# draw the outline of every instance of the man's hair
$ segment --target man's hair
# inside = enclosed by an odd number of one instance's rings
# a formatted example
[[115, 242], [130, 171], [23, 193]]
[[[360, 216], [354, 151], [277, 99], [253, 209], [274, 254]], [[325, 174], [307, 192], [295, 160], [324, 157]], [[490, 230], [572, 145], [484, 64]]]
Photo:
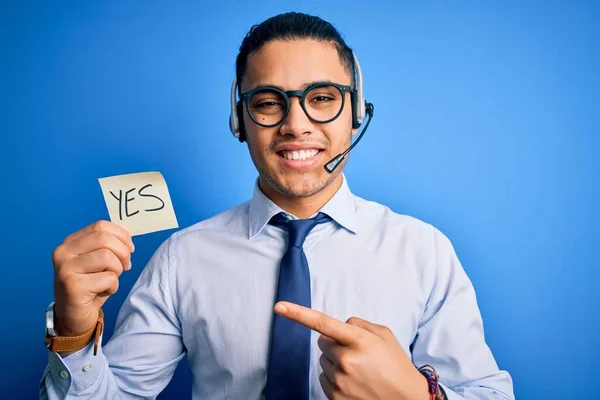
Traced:
[[236, 73], [238, 90], [241, 94], [241, 86], [243, 77], [246, 71], [247, 61], [250, 55], [259, 50], [268, 43], [275, 40], [313, 39], [314, 40], [332, 43], [338, 52], [341, 62], [354, 82], [354, 62], [352, 50], [345, 42], [337, 29], [330, 23], [318, 17], [296, 12], [289, 12], [274, 16], [257, 25], [252, 26], [240, 45], [239, 53], [236, 60]]

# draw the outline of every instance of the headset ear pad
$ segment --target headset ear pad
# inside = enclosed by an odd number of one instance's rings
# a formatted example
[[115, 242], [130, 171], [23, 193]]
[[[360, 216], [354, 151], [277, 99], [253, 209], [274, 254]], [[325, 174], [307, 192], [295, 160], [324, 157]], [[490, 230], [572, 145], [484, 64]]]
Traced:
[[237, 102], [236, 106], [236, 110], [239, 128], [239, 135], [238, 140], [243, 143], [246, 139], [246, 135], [244, 123], [243, 112], [243, 101], [241, 100]]
[[357, 113], [358, 113], [357, 106], [357, 95], [356, 90], [351, 91], [351, 96], [352, 116], [352, 120], [353, 128], [357, 130], [360, 126], [362, 124], [358, 122]]

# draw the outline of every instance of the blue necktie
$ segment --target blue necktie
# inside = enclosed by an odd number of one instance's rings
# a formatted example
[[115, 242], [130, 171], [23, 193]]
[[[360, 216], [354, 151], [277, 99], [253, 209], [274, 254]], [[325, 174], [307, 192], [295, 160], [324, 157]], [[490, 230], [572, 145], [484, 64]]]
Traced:
[[[309, 400], [310, 342], [311, 336], [311, 330], [298, 323], [275, 314], [271, 340], [271, 344], [267, 379], [265, 395], [267, 400]], [[320, 212], [316, 217], [304, 220], [288, 220], [283, 214], [278, 214], [271, 220], [271, 224], [287, 227], [288, 233], [288, 247], [282, 258], [280, 266], [276, 301], [287, 301], [311, 308], [311, 298], [310, 275], [307, 259], [302, 248], [304, 242], [308, 234], [317, 224], [327, 222], [332, 219], [326, 215]]]

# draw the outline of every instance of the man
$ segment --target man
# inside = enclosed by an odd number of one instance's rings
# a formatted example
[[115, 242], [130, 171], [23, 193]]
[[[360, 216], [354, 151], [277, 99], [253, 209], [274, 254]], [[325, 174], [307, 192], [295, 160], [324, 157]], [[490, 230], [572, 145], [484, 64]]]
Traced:
[[353, 195], [342, 172], [347, 158], [335, 158], [348, 148], [366, 110], [372, 117], [372, 106], [363, 106], [359, 67], [350, 49], [331, 24], [310, 15], [291, 13], [275, 16], [252, 28], [241, 45], [235, 68], [240, 101], [233, 100], [231, 128], [246, 143], [259, 175], [251, 201], [176, 233], [158, 248], [121, 308], [113, 337], [103, 348], [100, 341], [103, 302], [118, 289], [118, 276], [131, 268], [130, 255], [134, 248], [128, 231], [102, 220], [68, 236], [53, 254], [55, 269], [55, 304], [48, 316], [54, 323], [54, 335], [48, 334], [49, 360], [41, 385], [41, 396], [50, 398], [135, 399], [156, 397], [167, 385], [180, 359], [186, 355], [194, 375], [193, 397], [197, 399], [305, 399], [310, 398], [397, 399], [513, 399], [511, 376], [498, 368], [484, 338], [482, 323], [472, 286], [458, 260], [448, 239], [434, 227]]

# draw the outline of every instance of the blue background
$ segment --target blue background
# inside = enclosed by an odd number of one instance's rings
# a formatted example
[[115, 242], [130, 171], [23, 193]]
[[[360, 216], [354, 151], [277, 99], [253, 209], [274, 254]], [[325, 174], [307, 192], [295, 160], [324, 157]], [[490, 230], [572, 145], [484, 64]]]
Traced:
[[[157, 170], [165, 175], [181, 227], [185, 227], [249, 199], [256, 174], [246, 149], [228, 133], [228, 96], [238, 46], [249, 27], [276, 13], [293, 10], [314, 13], [336, 24], [356, 52], [363, 67], [366, 98], [376, 105], [375, 117], [363, 141], [351, 155], [346, 173], [354, 193], [434, 224], [450, 237], [476, 289], [488, 340], [500, 366], [513, 375], [517, 399], [569, 399], [598, 397], [598, 386], [585, 377], [595, 376], [600, 352], [598, 320], [599, 175], [600, 79], [600, 8], [593, 2], [445, 2], [345, 1], [249, 2], [223, 0], [211, 3], [126, 1], [70, 2], [3, 2], [0, 9], [1, 76], [0, 99], [2, 247], [1, 363], [0, 385], [3, 398], [34, 398], [47, 357], [43, 342], [43, 311], [52, 298], [52, 250], [70, 233], [108, 215], [97, 178], [119, 174]], [[119, 292], [106, 303], [107, 339], [112, 333], [117, 310], [151, 254], [173, 230], [136, 237], [132, 272], [123, 275]], [[191, 376], [184, 361], [162, 398], [190, 398]]]

